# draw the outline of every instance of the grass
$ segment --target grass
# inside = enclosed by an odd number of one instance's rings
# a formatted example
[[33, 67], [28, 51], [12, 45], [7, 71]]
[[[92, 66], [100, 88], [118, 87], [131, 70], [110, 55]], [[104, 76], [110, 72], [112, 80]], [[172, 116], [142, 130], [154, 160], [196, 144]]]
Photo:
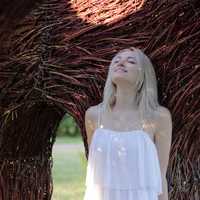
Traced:
[[[85, 156], [84, 151], [74, 150], [75, 149], [69, 150], [71, 151], [62, 148], [62, 149], [57, 150], [53, 151], [53, 161], [54, 159], [52, 172], [53, 180], [53, 195], [52, 200], [83, 200], [83, 197], [85, 188], [84, 184], [86, 172], [86, 160]], [[56, 144], [64, 144], [62, 143], [69, 144], [74, 143], [83, 145], [81, 137], [79, 136], [80, 137], [73, 138], [69, 137], [65, 137], [57, 138], [56, 140]]]
[[81, 144], [82, 142], [81, 136], [79, 135], [74, 137], [68, 136], [69, 137], [65, 136], [60, 136], [56, 138], [56, 142], [54, 143], [59, 144]]

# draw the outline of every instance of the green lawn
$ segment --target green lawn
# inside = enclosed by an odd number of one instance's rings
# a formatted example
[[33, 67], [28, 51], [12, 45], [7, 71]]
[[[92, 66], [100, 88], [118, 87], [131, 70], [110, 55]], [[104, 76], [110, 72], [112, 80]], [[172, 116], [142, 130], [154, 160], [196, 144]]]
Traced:
[[[62, 150], [55, 150], [53, 153], [53, 167], [52, 171], [53, 181], [53, 195], [52, 200], [83, 200], [83, 197], [85, 188], [84, 184], [86, 171], [86, 159], [83, 151], [71, 150], [69, 151], [61, 149]], [[71, 143], [82, 144], [81, 137], [73, 138], [61, 137], [63, 138], [57, 138], [56, 140], [56, 144], [64, 144]]]
[[82, 143], [81, 138], [81, 136], [72, 137], [60, 136], [56, 138], [56, 144], [69, 144], [73, 143], [74, 144], [78, 144]]

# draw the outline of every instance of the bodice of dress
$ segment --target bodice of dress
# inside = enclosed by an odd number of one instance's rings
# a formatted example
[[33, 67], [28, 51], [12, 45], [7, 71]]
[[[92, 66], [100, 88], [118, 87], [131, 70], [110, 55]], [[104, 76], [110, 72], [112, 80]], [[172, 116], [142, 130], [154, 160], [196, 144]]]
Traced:
[[87, 169], [87, 174], [86, 178], [85, 185], [98, 184], [103, 187], [119, 189], [148, 189], [156, 191], [158, 194], [162, 194], [162, 186], [161, 173], [157, 150], [155, 145], [148, 133], [141, 129], [123, 132], [98, 127], [93, 134], [90, 146], [89, 153]]

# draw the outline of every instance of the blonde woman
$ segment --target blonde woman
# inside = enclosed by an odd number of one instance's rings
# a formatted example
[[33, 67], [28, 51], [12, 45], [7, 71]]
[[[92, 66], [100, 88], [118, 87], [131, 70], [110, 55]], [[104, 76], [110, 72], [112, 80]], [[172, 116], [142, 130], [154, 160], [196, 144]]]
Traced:
[[89, 151], [86, 180], [86, 188], [83, 200], [168, 200], [168, 191], [166, 173], [168, 165], [172, 134], [172, 120], [170, 111], [165, 107], [158, 104], [157, 84], [155, 72], [151, 61], [141, 49], [132, 47], [119, 51], [113, 58], [110, 64], [106, 82], [104, 87], [103, 100], [100, 104], [88, 108], [85, 114], [85, 124]]

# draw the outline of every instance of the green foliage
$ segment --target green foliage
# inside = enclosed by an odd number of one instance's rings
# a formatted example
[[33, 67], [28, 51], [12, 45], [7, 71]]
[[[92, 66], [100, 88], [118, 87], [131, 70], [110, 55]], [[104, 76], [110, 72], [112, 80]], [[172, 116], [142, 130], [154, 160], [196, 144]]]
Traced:
[[80, 131], [78, 126], [77, 126], [75, 121], [73, 117], [67, 114], [66, 113], [60, 123], [56, 132], [57, 136], [76, 136], [80, 134]]

